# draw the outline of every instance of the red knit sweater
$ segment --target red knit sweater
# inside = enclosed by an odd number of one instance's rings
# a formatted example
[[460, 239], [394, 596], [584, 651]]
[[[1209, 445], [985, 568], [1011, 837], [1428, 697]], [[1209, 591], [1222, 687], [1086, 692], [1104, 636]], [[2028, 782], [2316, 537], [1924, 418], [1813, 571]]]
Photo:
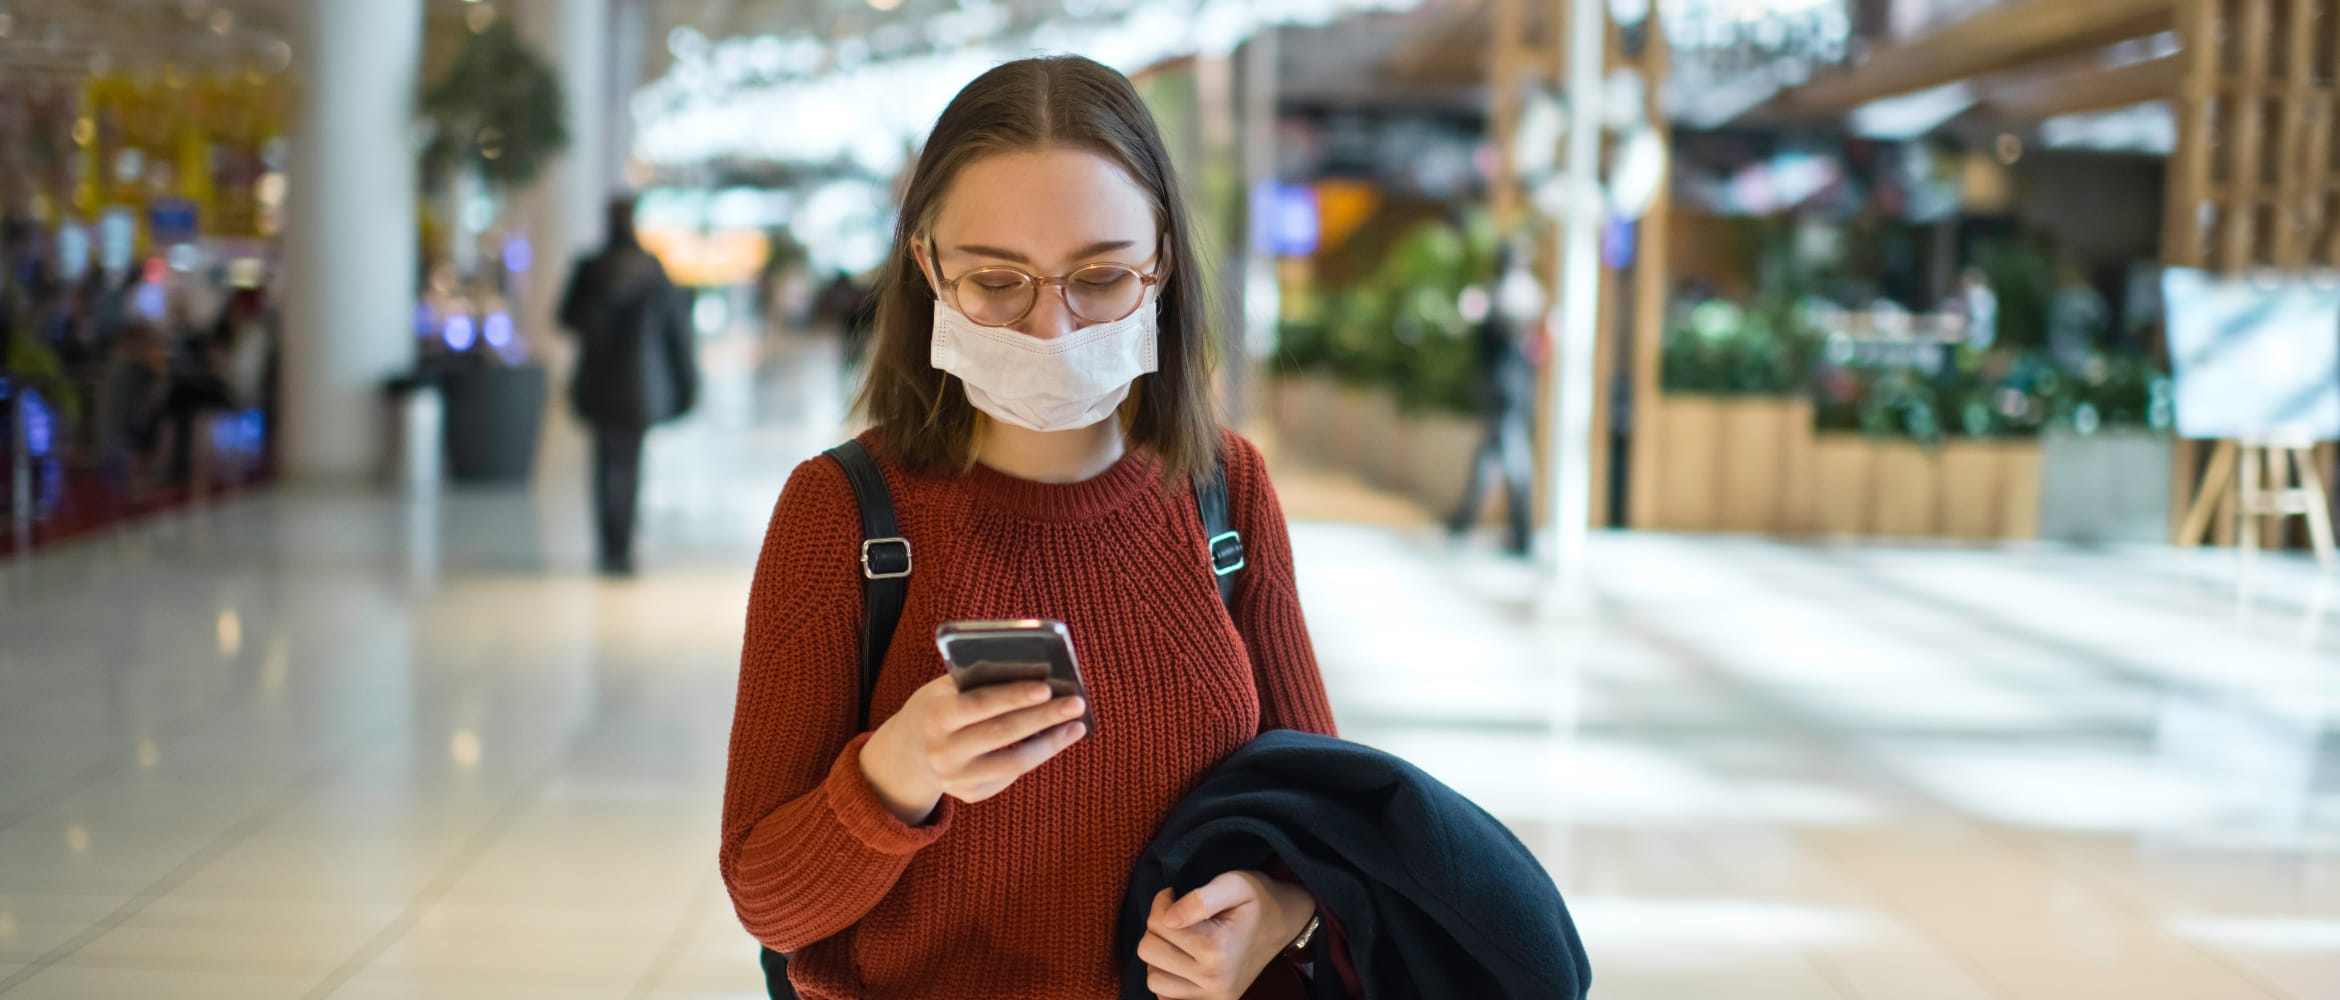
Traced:
[[1231, 516], [1248, 550], [1232, 616], [1219, 599], [1191, 491], [1164, 489], [1155, 459], [1136, 451], [1097, 477], [1075, 484], [1034, 484], [980, 466], [958, 477], [915, 473], [878, 454], [916, 563], [907, 601], [870, 706], [873, 728], [897, 712], [911, 692], [944, 672], [931, 637], [942, 621], [1047, 617], [1069, 624], [1097, 721], [1097, 731], [987, 801], [968, 805], [947, 798], [928, 825], [906, 826], [881, 805], [859, 767], [857, 639], [862, 602], [858, 513], [844, 473], [825, 457], [799, 465], [776, 504], [750, 599], [724, 806], [721, 869], [744, 927], [771, 948], [797, 953], [791, 974], [807, 998], [914, 997], [942, 1000], [1116, 998], [1122, 958], [1112, 947], [1119, 904], [1135, 861], [1169, 810], [1216, 762], [1261, 731], [1281, 727], [1333, 735], [1335, 726], [1296, 596], [1287, 528], [1257, 449], [1233, 433], [1225, 435]]

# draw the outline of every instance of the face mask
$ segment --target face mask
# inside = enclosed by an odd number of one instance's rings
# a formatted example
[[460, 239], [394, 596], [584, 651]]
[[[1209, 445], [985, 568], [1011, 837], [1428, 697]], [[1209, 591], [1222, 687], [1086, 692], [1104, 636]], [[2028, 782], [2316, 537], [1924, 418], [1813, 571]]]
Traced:
[[936, 368], [961, 378], [970, 403], [994, 419], [1035, 431], [1061, 431], [1089, 427], [1114, 415], [1138, 376], [1158, 370], [1157, 303], [1150, 302], [1119, 322], [1084, 327], [1054, 339], [1033, 338], [1009, 329], [980, 326], [938, 298], [935, 305], [930, 362]]

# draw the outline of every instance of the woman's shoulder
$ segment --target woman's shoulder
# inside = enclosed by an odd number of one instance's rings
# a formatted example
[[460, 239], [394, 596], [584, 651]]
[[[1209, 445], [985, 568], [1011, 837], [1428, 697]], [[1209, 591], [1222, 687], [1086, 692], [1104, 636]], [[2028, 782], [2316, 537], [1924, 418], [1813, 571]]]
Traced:
[[[786, 521], [821, 523], [833, 522], [849, 527], [857, 539], [861, 528], [859, 501], [842, 459], [832, 456], [829, 449], [803, 460], [793, 469], [777, 504], [773, 525], [775, 531], [791, 526]], [[914, 508], [921, 508], [936, 482], [935, 477], [914, 472], [895, 455], [878, 429], [866, 429], [848, 440], [862, 448], [879, 473], [898, 521], [908, 522]]]
[[858, 508], [851, 485], [843, 466], [824, 452], [800, 461], [791, 472], [775, 503], [767, 534], [767, 549], [776, 545], [792, 549], [832, 547], [845, 544], [860, 534]]
[[1256, 484], [1260, 487], [1268, 487], [1268, 469], [1264, 452], [1257, 443], [1230, 427], [1220, 428], [1220, 465], [1225, 471], [1232, 491]]

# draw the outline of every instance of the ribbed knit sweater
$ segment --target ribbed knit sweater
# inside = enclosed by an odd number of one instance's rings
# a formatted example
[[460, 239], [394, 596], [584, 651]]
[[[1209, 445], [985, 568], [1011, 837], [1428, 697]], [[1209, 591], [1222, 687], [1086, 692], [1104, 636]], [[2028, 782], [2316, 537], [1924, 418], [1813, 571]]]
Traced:
[[1097, 721], [1096, 731], [983, 803], [944, 801], [924, 826], [904, 825], [878, 799], [859, 766], [857, 645], [862, 601], [859, 513], [843, 471], [825, 457], [798, 466], [775, 506], [750, 597], [724, 807], [720, 867], [743, 925], [770, 948], [796, 953], [791, 974], [805, 997], [960, 1000], [1116, 998], [1123, 957], [1112, 953], [1117, 911], [1135, 861], [1173, 805], [1219, 760], [1263, 730], [1285, 728], [1333, 735], [1334, 722], [1297, 600], [1287, 527], [1257, 448], [1231, 432], [1225, 436], [1231, 517], [1248, 551], [1232, 615], [1219, 599], [1192, 491], [1166, 489], [1153, 456], [1135, 450], [1100, 475], [1072, 485], [1027, 482], [979, 465], [960, 476], [911, 472], [884, 454], [874, 434], [862, 439], [877, 454], [916, 563], [905, 608], [870, 704], [873, 729], [944, 669], [932, 639], [939, 623], [965, 619], [1053, 618], [1068, 623]]

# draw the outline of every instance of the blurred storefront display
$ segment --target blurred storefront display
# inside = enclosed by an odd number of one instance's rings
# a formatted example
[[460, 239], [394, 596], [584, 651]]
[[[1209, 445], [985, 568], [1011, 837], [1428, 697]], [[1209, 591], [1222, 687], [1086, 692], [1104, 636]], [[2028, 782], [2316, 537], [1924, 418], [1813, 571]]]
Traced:
[[[218, 58], [154, 63], [140, 71], [104, 69], [100, 60], [72, 67], [29, 55], [27, 34], [14, 34], [0, 92], [0, 217], [6, 221], [5, 273], [0, 275], [0, 341], [6, 344], [0, 395], [0, 553], [81, 534], [130, 516], [256, 483], [268, 476], [273, 435], [271, 265], [286, 189], [284, 127], [291, 91], [263, 38], [212, 52]], [[13, 27], [41, 27], [54, 44], [60, 29], [23, 17]]]

